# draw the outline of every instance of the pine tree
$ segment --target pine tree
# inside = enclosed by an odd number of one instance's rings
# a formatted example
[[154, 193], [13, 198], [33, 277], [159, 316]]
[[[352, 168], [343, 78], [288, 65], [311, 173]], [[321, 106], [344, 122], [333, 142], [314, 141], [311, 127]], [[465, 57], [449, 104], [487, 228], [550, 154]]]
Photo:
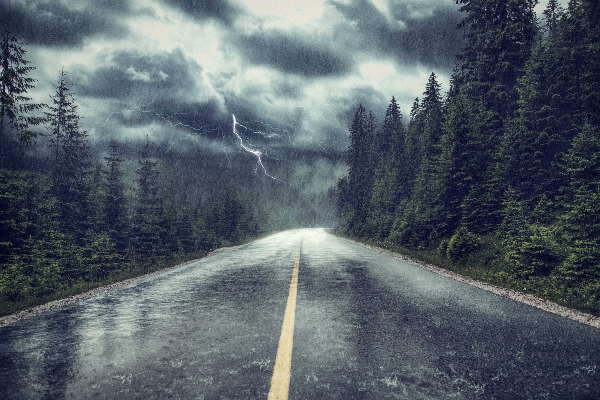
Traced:
[[[393, 147], [397, 141], [398, 125], [401, 121], [402, 116], [401, 115], [400, 109], [396, 101], [395, 97], [393, 97], [387, 109], [385, 115], [382, 129], [376, 133], [374, 141], [374, 152], [376, 157], [380, 160], [386, 158], [391, 152]], [[376, 169], [377, 165], [375, 165]]]
[[563, 10], [558, 1], [559, 0], [549, 0], [548, 4], [546, 8], [543, 13], [545, 20], [545, 29], [548, 36], [554, 36], [558, 29], [558, 24]]
[[[420, 106], [420, 110], [423, 121], [423, 156], [421, 160], [422, 165], [421, 170], [431, 168], [433, 169], [437, 159], [441, 153], [440, 142], [443, 132], [443, 114], [442, 103], [441, 86], [437, 81], [437, 77], [433, 72], [429, 78], [426, 87]], [[428, 175], [432, 171], [428, 171], [423, 173]]]
[[520, 95], [518, 112], [504, 140], [503, 149], [505, 164], [505, 179], [517, 192], [520, 199], [527, 201], [529, 210], [533, 210], [542, 199], [558, 207], [564, 202], [557, 198], [569, 186], [568, 175], [563, 173], [564, 167], [563, 156], [567, 153], [576, 134], [588, 123], [597, 126], [599, 121], [600, 83], [598, 28], [590, 23], [593, 13], [593, 9], [586, 9], [584, 2], [570, 2], [567, 11], [563, 11], [554, 0], [550, 2], [545, 12], [548, 34], [544, 39], [540, 36], [520, 79], [518, 89]]
[[[570, 1], [566, 11], [560, 14], [555, 34], [549, 37], [544, 44], [544, 52], [537, 60], [539, 67], [531, 71], [528, 76], [537, 86], [537, 91], [541, 94], [533, 106], [536, 112], [529, 117], [530, 123], [535, 127], [537, 132], [545, 132], [557, 142], [553, 145], [558, 153], [566, 154], [573, 139], [581, 130], [585, 123], [600, 126], [600, 55], [600, 29], [594, 22], [594, 7], [587, 2], [581, 1]], [[526, 84], [523, 91], [532, 90]]]
[[439, 192], [440, 214], [440, 231], [446, 234], [453, 232], [463, 223], [463, 213], [471, 211], [463, 209], [462, 205], [473, 187], [474, 183], [482, 180], [480, 167], [481, 145], [478, 141], [480, 137], [479, 132], [482, 128], [476, 125], [478, 121], [471, 107], [473, 103], [463, 94], [456, 94], [449, 104], [444, 125], [445, 133], [440, 141], [441, 145], [441, 151], [439, 165], [439, 179], [442, 185]]
[[393, 97], [386, 111], [382, 129], [376, 137], [376, 148], [375, 153], [378, 159], [378, 163], [374, 171], [374, 181], [371, 193], [367, 224], [370, 236], [381, 240], [386, 239], [391, 231], [396, 209], [403, 197], [407, 196], [406, 184], [407, 180], [406, 155], [406, 134], [402, 119], [402, 114], [396, 101]]
[[566, 166], [566, 172], [569, 176], [570, 186], [568, 191], [566, 212], [561, 219], [560, 226], [568, 248], [569, 255], [559, 270], [561, 275], [576, 283], [581, 283], [590, 279], [600, 279], [600, 249], [598, 245], [600, 237], [600, 128], [586, 124], [575, 138], [571, 149], [565, 158]]
[[27, 51], [23, 48], [22, 37], [14, 35], [10, 32], [10, 15], [9, 15], [0, 44], [0, 155], [2, 155], [4, 147], [4, 136], [8, 128], [12, 129], [21, 148], [34, 143], [39, 133], [30, 129], [44, 122], [43, 118], [30, 115], [34, 111], [42, 109], [45, 104], [37, 103], [31, 103], [31, 98], [26, 95], [33, 87], [36, 80], [27, 76], [35, 67], [26, 66], [30, 63], [24, 57]]
[[165, 255], [166, 239], [168, 228], [166, 225], [163, 203], [158, 183], [159, 173], [156, 162], [151, 158], [149, 138], [142, 149], [138, 163], [137, 176], [136, 207], [134, 219], [133, 235], [133, 250], [137, 255], [140, 260], [149, 259], [155, 259]]
[[502, 173], [504, 161], [499, 150], [504, 135], [518, 105], [517, 82], [522, 75], [525, 64], [529, 57], [537, 35], [537, 24], [534, 10], [535, 0], [484, 0], [478, 1], [456, 0], [466, 14], [460, 25], [464, 30], [466, 44], [459, 58], [459, 65], [453, 76], [449, 108], [460, 93], [470, 102], [470, 113], [476, 120], [468, 125], [475, 129], [466, 135], [478, 148], [474, 150], [478, 157], [478, 167], [481, 172], [470, 183], [470, 188], [461, 207], [465, 224], [475, 233], [486, 233], [494, 230], [501, 222], [502, 194], [506, 189]]
[[555, 128], [556, 118], [548, 112], [547, 104], [551, 101], [546, 94], [548, 87], [553, 83], [548, 80], [547, 64], [550, 60], [546, 44], [540, 37], [524, 70], [524, 76], [520, 79], [519, 92], [519, 108], [515, 118], [508, 128], [501, 149], [504, 162], [504, 177], [509, 185], [514, 188], [519, 199], [528, 201], [530, 210], [538, 197], [551, 188], [555, 188], [557, 184], [556, 179], [560, 178], [559, 167], [556, 163], [558, 158], [564, 149], [564, 144], [560, 143], [560, 134]]
[[33, 185], [33, 176], [25, 173], [18, 173], [4, 170], [0, 170], [0, 265], [7, 263], [11, 255], [19, 253], [23, 249], [26, 239], [32, 232], [30, 222], [26, 216], [28, 213], [26, 207], [27, 201]]
[[127, 200], [125, 196], [125, 185], [123, 181], [124, 174], [121, 167], [123, 160], [118, 154], [118, 146], [116, 140], [111, 140], [109, 144], [110, 154], [104, 158], [107, 165], [108, 170], [104, 172], [105, 180], [104, 217], [104, 226], [109, 236], [113, 242], [117, 251], [123, 253], [127, 246], [128, 219], [127, 212]]
[[243, 200], [239, 193], [235, 193], [232, 189], [228, 189], [210, 208], [207, 220], [208, 227], [213, 232], [215, 237], [220, 241], [219, 245], [224, 245], [228, 246], [239, 241], [244, 238], [246, 229], [250, 227], [252, 218], [252, 212]]
[[89, 141], [87, 132], [82, 129], [77, 111], [78, 107], [75, 99], [66, 81], [66, 74], [63, 69], [60, 73], [58, 82], [55, 86], [56, 90], [55, 96], [51, 96], [52, 104], [47, 107], [49, 111], [45, 112], [46, 119], [49, 123], [50, 137], [50, 145], [53, 151], [54, 165], [52, 172], [52, 186], [54, 194], [58, 201], [61, 223], [68, 233], [79, 243], [83, 243], [88, 217], [87, 197], [89, 193], [89, 188], [86, 184], [86, 176], [89, 166]]
[[466, 45], [459, 57], [459, 68], [456, 82], [462, 91], [466, 91], [471, 98], [481, 103], [482, 109], [492, 111], [487, 124], [490, 130], [500, 129], [495, 135], [501, 134], [504, 121], [508, 120], [514, 112], [518, 95], [516, 91], [516, 84], [534, 43], [537, 32], [536, 16], [533, 8], [538, 0], [456, 0], [457, 4], [462, 5], [461, 9], [466, 15], [459, 25], [464, 31]]
[[371, 112], [367, 115], [363, 106], [359, 105], [350, 128], [350, 145], [347, 153], [348, 173], [348, 183], [346, 186], [346, 193], [341, 194], [341, 197], [347, 201], [344, 211], [345, 218], [342, 222], [344, 229], [350, 233], [362, 236], [366, 235], [365, 226], [373, 181], [374, 160], [373, 153], [374, 131], [375, 127], [374, 116]]
[[427, 245], [433, 239], [439, 237], [439, 223], [440, 213], [439, 195], [441, 187], [439, 161], [441, 151], [440, 142], [443, 132], [443, 112], [441, 90], [441, 86], [437, 81], [437, 76], [433, 72], [429, 77], [417, 116], [420, 120], [421, 135], [421, 159], [417, 160], [419, 167], [410, 199], [402, 213], [405, 220], [397, 222], [393, 234], [394, 240], [415, 246]]
[[410, 121], [407, 130], [406, 151], [407, 167], [408, 171], [407, 176], [407, 197], [409, 197], [412, 192], [416, 178], [419, 172], [421, 164], [423, 149], [423, 120], [419, 98], [416, 98], [410, 112]]
[[40, 175], [11, 171], [1, 171], [0, 176], [0, 244], [0, 299], [7, 301], [15, 301], [48, 294], [60, 288], [65, 283], [62, 277], [65, 275], [64, 266], [61, 262], [65, 257], [66, 242], [58, 224], [56, 201], [46, 184], [46, 180]]

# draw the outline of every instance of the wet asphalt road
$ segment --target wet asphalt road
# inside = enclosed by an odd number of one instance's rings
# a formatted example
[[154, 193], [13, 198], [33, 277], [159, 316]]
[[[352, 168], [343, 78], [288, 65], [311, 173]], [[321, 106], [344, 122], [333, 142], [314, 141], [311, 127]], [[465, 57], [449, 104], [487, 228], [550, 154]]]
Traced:
[[447, 399], [575, 399], [600, 399], [600, 334], [599, 330], [443, 277], [354, 244], [317, 229], [285, 232], [194, 262], [140, 282], [0, 329], [0, 399], [76, 399], [97, 398], [120, 399], [267, 399], [297, 248], [302, 239], [289, 396], [293, 399]]

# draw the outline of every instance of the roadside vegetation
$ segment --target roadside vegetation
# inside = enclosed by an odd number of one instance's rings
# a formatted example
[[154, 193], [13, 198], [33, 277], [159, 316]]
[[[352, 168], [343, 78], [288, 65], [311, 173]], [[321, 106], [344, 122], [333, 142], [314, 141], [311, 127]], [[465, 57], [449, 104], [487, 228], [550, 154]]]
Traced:
[[464, 15], [460, 28], [464, 31], [465, 47], [460, 55], [447, 93], [443, 95], [437, 76], [432, 72], [421, 99], [416, 99], [405, 125], [396, 100], [392, 99], [380, 128], [373, 114], [359, 105], [350, 129], [349, 172], [337, 185], [337, 194], [341, 233], [386, 247], [491, 283], [534, 294], [600, 316], [600, 9], [595, 1], [570, 1], [565, 10], [554, 0], [550, 1], [541, 20], [537, 19], [533, 8], [537, 2], [529, 0], [478, 1], [457, 0]]
[[[64, 70], [60, 72], [50, 104], [31, 104], [24, 94], [34, 81], [26, 77], [31, 68], [25, 66], [24, 51], [19, 45], [19, 40], [6, 33], [3, 39], [2, 110], [2, 132], [6, 133], [0, 143], [0, 316], [37, 304], [86, 291], [95, 287], [143, 274], [201, 256], [218, 247], [231, 245], [261, 234], [266, 229], [258, 223], [264, 219], [243, 192], [225, 180], [222, 184], [211, 186], [211, 194], [198, 193], [202, 183], [192, 178], [198, 175], [198, 168], [187, 168], [162, 161], [157, 148], [147, 139], [125, 159], [123, 150], [116, 141], [109, 141], [107, 150], [95, 145], [93, 150], [103, 152], [103, 157], [92, 157], [92, 144], [87, 133], [81, 126], [75, 97], [71, 94]], [[28, 156], [24, 153], [35, 145], [40, 154]], [[44, 110], [40, 117], [30, 117], [34, 110]]]
[[97, 171], [83, 174], [77, 192], [69, 197], [57, 191], [55, 173], [0, 171], [0, 266], [0, 316], [32, 305], [82, 292], [92, 288], [146, 273], [199, 257], [216, 248], [240, 243], [246, 239], [260, 235], [266, 230], [258, 223], [262, 220], [257, 210], [249, 206], [240, 194], [232, 191], [221, 192], [217, 198], [184, 200], [185, 188], [176, 186], [160, 173], [166, 169], [148, 158], [149, 145], [145, 144], [141, 151], [132, 187], [128, 190], [122, 179], [121, 166], [114, 165], [116, 157], [113, 153], [106, 165], [97, 165]]
[[[260, 177], [253, 168], [253, 160], [243, 159], [237, 164], [228, 157], [204, 151], [196, 145], [172, 149], [174, 141], [130, 140], [117, 134], [110, 140], [97, 136], [92, 139], [79, 118], [78, 103], [65, 70], [59, 72], [48, 104], [34, 103], [28, 94], [34, 88], [35, 80], [28, 75], [36, 68], [29, 66], [22, 38], [11, 34], [10, 27], [6, 26], [0, 42], [0, 314], [5, 315], [28, 307], [68, 296], [204, 256], [213, 249], [239, 244], [273, 230], [288, 228], [292, 222], [297, 226], [311, 225], [328, 211], [325, 202], [332, 204], [327, 195], [314, 192], [304, 194], [302, 186], [291, 188], [280, 181]], [[279, 203], [296, 204], [295, 212], [264, 199], [278, 198]], [[295, 172], [291, 167], [282, 173], [284, 180]]]
[[[565, 285], [564, 281], [555, 275], [543, 276], [531, 276], [526, 280], [513, 275], [513, 266], [506, 261], [507, 250], [500, 245], [497, 238], [484, 236], [482, 245], [460, 260], [453, 260], [448, 257], [439, 246], [433, 245], [427, 248], [420, 248], [406, 247], [387, 241], [376, 241], [365, 239], [360, 239], [363, 243], [404, 255], [414, 260], [441, 267], [468, 277], [497, 286], [533, 295], [540, 298], [554, 302], [560, 305], [600, 317], [597, 294], [599, 289], [597, 282], [591, 282], [587, 285], [578, 286], [571, 286]], [[354, 238], [337, 232], [338, 235]]]

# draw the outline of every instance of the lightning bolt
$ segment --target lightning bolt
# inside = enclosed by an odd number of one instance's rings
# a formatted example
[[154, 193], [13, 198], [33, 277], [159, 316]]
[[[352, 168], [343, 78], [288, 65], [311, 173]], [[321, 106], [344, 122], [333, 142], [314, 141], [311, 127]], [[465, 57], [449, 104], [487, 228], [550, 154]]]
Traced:
[[[269, 173], [264, 163], [264, 157], [272, 158], [268, 148], [261, 148], [253, 145], [251, 140], [243, 131], [248, 131], [265, 139], [280, 139], [292, 137], [293, 133], [286, 129], [284, 120], [292, 121], [294, 125], [300, 125], [300, 120], [292, 115], [285, 115], [283, 119], [267, 115], [262, 117], [272, 121], [272, 123], [265, 120], [253, 120], [248, 123], [262, 127], [256, 130], [243, 124], [247, 122], [240, 123], [232, 113], [232, 133], [242, 149], [256, 158], [256, 166], [254, 171], [257, 176], [259, 167], [265, 176], [277, 181], [286, 183]], [[149, 115], [154, 119], [162, 122], [173, 128], [181, 128], [189, 132], [173, 140], [168, 149], [173, 148], [178, 142], [188, 140], [195, 136], [218, 132], [224, 141], [227, 133], [221, 127], [211, 124], [200, 126], [193, 126], [180, 121], [178, 117], [186, 113], [168, 114], [152, 109], [156, 99], [155, 97], [151, 101], [141, 102], [111, 113], [98, 127], [104, 127], [116, 115], [130, 112]], [[330, 106], [337, 109], [338, 115], [344, 115], [342, 108], [335, 104], [329, 103], [318, 103], [307, 107], [301, 106], [297, 109], [304, 110]], [[311, 137], [310, 142], [321, 150], [328, 153], [322, 142]], [[227, 147], [223, 141], [221, 145], [226, 157], [231, 158]]]
[[[236, 126], [240, 126], [247, 129], [245, 126], [238, 123], [234, 114], [232, 114], [233, 123], [232, 130], [233, 134], [236, 136], [241, 147], [247, 152], [253, 155], [257, 158], [257, 166], [260, 166], [263, 171], [265, 175], [274, 180], [281, 181], [268, 173], [262, 161], [262, 157], [266, 154], [262, 151], [245, 144], [243, 139]], [[256, 174], [256, 168], [255, 171]]]

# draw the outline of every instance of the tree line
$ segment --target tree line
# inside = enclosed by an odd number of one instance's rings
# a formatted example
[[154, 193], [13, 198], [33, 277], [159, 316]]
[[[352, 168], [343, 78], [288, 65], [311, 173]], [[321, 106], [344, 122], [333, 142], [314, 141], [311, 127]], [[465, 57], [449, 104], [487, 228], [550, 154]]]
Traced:
[[394, 97], [386, 111], [382, 125], [378, 128], [373, 114], [359, 105], [350, 128], [350, 144], [347, 154], [348, 174], [337, 183], [337, 198], [341, 231], [352, 236], [418, 250], [426, 250], [462, 268], [475, 268], [489, 280], [518, 288], [530, 289], [559, 301], [600, 313], [600, 8], [597, 2], [589, 0], [571, 0], [565, 10], [554, 0], [550, 0], [540, 20], [535, 16], [535, 0], [457, 0], [464, 16], [458, 28], [464, 31], [465, 44], [451, 78], [449, 90], [444, 95], [436, 74], [431, 74], [422, 97], [413, 103], [407, 125]]
[[[112, 139], [106, 149], [93, 148], [107, 154], [102, 158], [93, 157], [90, 136], [82, 127], [76, 99], [67, 80], [67, 72], [61, 71], [48, 104], [34, 103], [28, 94], [36, 82], [27, 75], [35, 68], [28, 65], [22, 37], [11, 34], [7, 24], [1, 42], [0, 107], [0, 309], [3, 313], [12, 309], [10, 305], [66, 292], [75, 287], [142, 272], [186, 258], [203, 254], [216, 247], [229, 245], [264, 232], [263, 217], [240, 190], [224, 185], [209, 200], [187, 194], [188, 186], [169, 176], [167, 167], [157, 158], [152, 144], [148, 139], [136, 151], [134, 173], [125, 169], [121, 145]], [[40, 168], [29, 167], [24, 153], [35, 146], [43, 146], [46, 159]]]

